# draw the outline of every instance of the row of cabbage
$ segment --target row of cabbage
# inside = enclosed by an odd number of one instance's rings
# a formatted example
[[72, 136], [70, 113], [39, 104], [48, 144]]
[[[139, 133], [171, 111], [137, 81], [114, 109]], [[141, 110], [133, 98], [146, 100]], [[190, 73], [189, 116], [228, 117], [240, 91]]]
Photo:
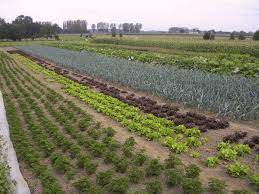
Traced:
[[248, 119], [250, 120], [259, 118], [259, 81], [236, 76], [217, 75], [196, 70], [187, 70], [179, 69], [169, 66], [149, 65], [138, 62], [134, 62], [123, 59], [108, 57], [85, 51], [81, 52], [72, 51], [50, 47], [37, 45], [31, 46], [23, 46], [17, 47], [25, 51], [34, 54], [52, 61], [64, 67], [83, 73], [134, 88], [142, 91], [146, 91], [173, 101], [185, 103], [187, 105], [214, 112], [221, 116], [228, 116], [237, 119]]

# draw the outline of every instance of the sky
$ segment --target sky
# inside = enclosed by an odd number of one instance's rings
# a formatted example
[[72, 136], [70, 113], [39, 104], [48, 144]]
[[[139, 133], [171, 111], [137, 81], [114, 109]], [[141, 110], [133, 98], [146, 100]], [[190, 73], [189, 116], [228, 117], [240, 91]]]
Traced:
[[101, 21], [111, 23], [138, 22], [143, 24], [143, 30], [168, 30], [168, 28], [173, 26], [194, 28], [197, 27], [202, 30], [209, 30], [211, 29], [227, 31], [231, 31], [235, 30], [254, 31], [259, 29], [259, 0], [172, 0], [68, 0], [46, 0], [42, 1], [34, 0], [0, 0], [0, 16], [10, 23], [15, 17], [21, 14], [31, 16], [34, 21], [50, 21], [58, 24], [62, 27], [63, 21], [71, 19], [84, 19], [88, 21], [88, 28], [93, 24]]

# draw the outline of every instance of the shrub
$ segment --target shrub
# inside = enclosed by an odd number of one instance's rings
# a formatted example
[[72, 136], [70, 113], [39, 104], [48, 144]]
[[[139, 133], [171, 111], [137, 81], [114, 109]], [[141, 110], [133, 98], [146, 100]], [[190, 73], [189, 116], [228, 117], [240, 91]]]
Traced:
[[225, 190], [226, 186], [225, 181], [220, 180], [215, 178], [211, 178], [208, 183], [209, 191], [215, 192], [221, 194], [223, 194]]
[[133, 159], [133, 163], [138, 166], [142, 166], [145, 162], [147, 159], [147, 157], [143, 151], [142, 151], [140, 152], [139, 152], [135, 155]]
[[153, 182], [146, 183], [146, 191], [150, 194], [157, 194], [162, 193], [162, 185], [160, 181], [151, 181]]
[[129, 186], [128, 181], [126, 178], [118, 178], [116, 179], [112, 179], [111, 181], [106, 187], [109, 192], [119, 194], [125, 194], [128, 189]]
[[204, 162], [207, 167], [214, 167], [219, 164], [219, 160], [218, 157], [217, 157], [211, 156], [213, 157], [207, 157], [205, 161]]
[[171, 153], [167, 159], [165, 161], [165, 168], [167, 169], [174, 168], [178, 165], [182, 165], [182, 162], [175, 154]]
[[238, 162], [233, 163], [235, 164], [231, 164], [226, 167], [227, 168], [227, 172], [230, 176], [237, 177], [242, 177], [246, 176], [249, 172], [250, 170], [248, 166], [240, 163]]
[[259, 38], [259, 30], [258, 30], [254, 33], [253, 40], [257, 40], [258, 42]]
[[182, 183], [183, 179], [182, 173], [175, 169], [173, 169], [166, 172], [166, 180], [167, 184], [169, 187], [173, 187], [177, 185], [180, 185]]
[[97, 175], [96, 181], [98, 185], [103, 186], [104, 186], [110, 183], [112, 179], [113, 173], [110, 171], [106, 171], [104, 172], [99, 172]]
[[163, 166], [160, 164], [158, 159], [154, 159], [150, 160], [150, 161], [146, 169], [146, 175], [149, 176], [159, 176], [161, 173]]
[[203, 193], [203, 189], [202, 184], [199, 180], [189, 178], [185, 178], [187, 179], [184, 179], [182, 187], [183, 189], [184, 194], [201, 194]]
[[250, 176], [249, 180], [250, 178], [250, 183], [255, 186], [258, 191], [259, 191], [259, 173], [258, 173], [256, 174], [255, 174], [251, 176]]
[[134, 183], [138, 183], [144, 176], [144, 174], [143, 170], [136, 168], [132, 168], [134, 169], [129, 170], [128, 174], [128, 178], [130, 182]]
[[186, 172], [185, 176], [189, 178], [195, 178], [199, 176], [201, 170], [200, 169], [197, 165], [193, 164], [191, 164], [186, 167]]

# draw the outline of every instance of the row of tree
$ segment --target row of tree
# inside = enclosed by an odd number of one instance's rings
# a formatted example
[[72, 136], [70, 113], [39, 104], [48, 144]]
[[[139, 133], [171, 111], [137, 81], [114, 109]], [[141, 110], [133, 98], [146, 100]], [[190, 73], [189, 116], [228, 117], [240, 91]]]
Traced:
[[69, 21], [64, 21], [63, 24], [63, 33], [87, 33], [87, 24], [88, 24], [86, 20], [67, 20]]
[[58, 34], [59, 32], [60, 34], [62, 30], [57, 24], [53, 24], [50, 22], [33, 22], [33, 19], [29, 16], [20, 15], [11, 23], [6, 23], [4, 19], [0, 18], [0, 39], [7, 39], [15, 41], [18, 40], [25, 39], [29, 39], [27, 38], [33, 39], [41, 37], [49, 38]]
[[117, 27], [117, 24], [113, 23], [100, 22], [96, 24], [92, 24], [91, 27], [92, 32], [101, 32], [106, 33], [116, 31], [118, 31], [126, 33], [138, 33], [140, 32], [142, 28], [142, 24], [140, 23], [127, 23], [119, 24]]

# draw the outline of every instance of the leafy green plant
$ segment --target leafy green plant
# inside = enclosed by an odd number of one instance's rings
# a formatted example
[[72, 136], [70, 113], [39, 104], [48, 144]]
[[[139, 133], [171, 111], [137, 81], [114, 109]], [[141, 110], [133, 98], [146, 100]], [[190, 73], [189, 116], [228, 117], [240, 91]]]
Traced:
[[254, 157], [254, 162], [257, 163], [259, 163], [259, 154], [256, 154], [255, 159]]
[[119, 178], [115, 179], [112, 179], [110, 183], [107, 185], [106, 186], [107, 190], [111, 193], [123, 194], [126, 193], [127, 189], [128, 191], [129, 184], [127, 179], [125, 178]]
[[91, 125], [90, 121], [92, 120], [88, 117], [86, 117], [84, 118], [79, 120], [78, 125], [78, 126], [81, 131], [85, 131], [87, 129], [89, 129], [87, 128]]
[[111, 127], [106, 128], [104, 129], [104, 133], [109, 137], [113, 137], [115, 133], [115, 130]]
[[239, 156], [242, 156], [246, 154], [250, 154], [251, 153], [251, 149], [248, 145], [242, 144], [238, 144], [236, 145], [232, 148], [236, 151]]
[[232, 161], [236, 159], [237, 155], [237, 152], [230, 147], [226, 147], [228, 148], [221, 148], [219, 151], [219, 157], [223, 159]]
[[133, 183], [138, 183], [142, 178], [143, 180], [144, 174], [143, 170], [137, 168], [133, 168], [129, 170], [128, 173], [128, 177], [129, 181]]
[[249, 177], [250, 181], [251, 184], [255, 186], [255, 187], [259, 192], [259, 173], [258, 173], [256, 174], [255, 174]]
[[212, 156], [211, 157], [207, 157], [204, 162], [207, 167], [214, 167], [219, 164], [219, 160], [218, 157]]
[[196, 151], [192, 151], [194, 152], [191, 152], [190, 156], [194, 158], [199, 158], [200, 157], [200, 153]]
[[146, 183], [146, 191], [150, 194], [158, 194], [162, 193], [162, 186], [161, 182], [156, 180], [157, 181], [154, 181]]
[[244, 164], [238, 163], [240, 162], [236, 162], [232, 164], [230, 164], [226, 167], [227, 171], [227, 172], [230, 176], [237, 177], [242, 177], [246, 176], [249, 172], [250, 171], [249, 166], [248, 166]]
[[163, 167], [160, 163], [158, 159], [154, 159], [150, 160], [148, 165], [145, 170], [146, 171], [146, 175], [149, 176], [159, 176], [161, 174]]
[[116, 171], [121, 173], [125, 173], [127, 171], [128, 167], [128, 165], [129, 165], [127, 160], [124, 158], [116, 158], [115, 161], [113, 161], [115, 168]]
[[173, 169], [171, 169], [165, 172], [165, 173], [167, 185], [170, 187], [173, 187], [181, 184], [183, 180], [183, 177], [182, 172], [178, 171], [180, 170]]
[[78, 159], [77, 164], [79, 167], [84, 169], [88, 174], [92, 174], [95, 173], [97, 165], [93, 163], [92, 162], [90, 158], [86, 156], [80, 156]]
[[182, 162], [175, 154], [171, 153], [170, 153], [169, 157], [165, 160], [165, 168], [167, 169], [174, 168], [179, 165], [180, 165], [184, 164]]
[[208, 190], [212, 192], [215, 192], [219, 194], [225, 194], [226, 185], [225, 181], [220, 180], [215, 178], [210, 178], [209, 182], [208, 183]]
[[187, 166], [185, 170], [186, 171], [185, 176], [189, 178], [197, 178], [199, 175], [201, 171], [199, 167], [198, 166], [194, 164], [191, 164]]
[[241, 190], [235, 190], [234, 189], [233, 194], [253, 194], [251, 192], [243, 189], [239, 189]]
[[103, 186], [107, 185], [111, 182], [113, 175], [113, 173], [112, 172], [108, 170], [109, 171], [99, 172], [96, 177], [96, 181], [98, 185]]
[[148, 157], [147, 156], [144, 152], [145, 151], [141, 151], [141, 152], [136, 153], [133, 159], [133, 163], [138, 166], [142, 166], [146, 161]]
[[202, 184], [199, 180], [190, 178], [185, 178], [187, 179], [184, 179], [182, 186], [184, 194], [202, 194], [204, 190], [202, 186]]

